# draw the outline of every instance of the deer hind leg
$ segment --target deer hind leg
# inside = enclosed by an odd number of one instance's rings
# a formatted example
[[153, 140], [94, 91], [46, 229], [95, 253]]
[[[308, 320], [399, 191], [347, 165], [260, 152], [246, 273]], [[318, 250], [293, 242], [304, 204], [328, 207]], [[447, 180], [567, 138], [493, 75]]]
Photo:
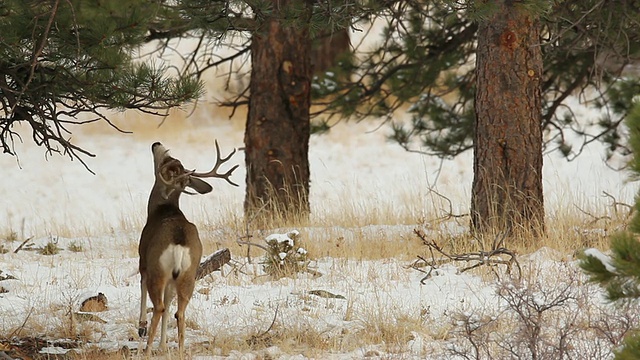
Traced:
[[165, 313], [165, 305], [163, 299], [163, 295], [164, 289], [166, 285], [166, 280], [156, 283], [147, 284], [147, 288], [149, 296], [153, 305], [153, 313], [150, 326], [149, 328], [147, 344], [146, 353], [149, 354], [152, 347], [153, 342], [161, 316]]
[[167, 325], [170, 311], [168, 311], [171, 305], [172, 300], [175, 295], [175, 286], [170, 282], [165, 286], [163, 301], [165, 305], [165, 310], [162, 316], [161, 331], [160, 346], [162, 350], [166, 350], [167, 346]]
[[192, 296], [194, 287], [194, 282], [193, 280], [189, 282], [184, 280], [184, 277], [182, 282], [180, 283], [177, 290], [178, 292], [178, 307], [177, 311], [175, 315], [177, 321], [178, 329], [178, 344], [180, 353], [182, 356], [183, 352], [185, 339], [185, 311], [188, 304]]
[[141, 280], [141, 292], [140, 311], [139, 324], [138, 333], [140, 337], [147, 336], [147, 290], [146, 279], [144, 275], [142, 275]]

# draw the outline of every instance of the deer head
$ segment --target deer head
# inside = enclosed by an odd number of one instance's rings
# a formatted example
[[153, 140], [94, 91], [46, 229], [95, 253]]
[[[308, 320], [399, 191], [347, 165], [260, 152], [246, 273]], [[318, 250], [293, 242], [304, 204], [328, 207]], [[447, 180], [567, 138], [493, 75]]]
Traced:
[[148, 214], [153, 210], [150, 208], [166, 203], [173, 203], [177, 206], [181, 193], [192, 195], [196, 194], [186, 189], [190, 188], [201, 194], [205, 194], [212, 191], [212, 186], [200, 178], [222, 178], [232, 185], [239, 186], [229, 179], [232, 174], [239, 165], [236, 165], [224, 174], [220, 174], [217, 172], [220, 166], [230, 159], [236, 153], [235, 149], [227, 156], [223, 158], [220, 155], [220, 149], [217, 140], [215, 141], [216, 153], [216, 163], [210, 171], [203, 173], [196, 172], [195, 170], [186, 170], [179, 160], [169, 155], [169, 150], [164, 147], [159, 141], [152, 145], [153, 160], [154, 158], [155, 183], [149, 201]]

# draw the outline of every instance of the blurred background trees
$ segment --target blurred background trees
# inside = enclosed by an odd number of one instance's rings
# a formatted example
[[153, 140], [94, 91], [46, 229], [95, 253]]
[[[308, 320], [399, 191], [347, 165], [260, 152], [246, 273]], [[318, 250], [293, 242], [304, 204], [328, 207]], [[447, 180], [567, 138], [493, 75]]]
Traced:
[[[476, 57], [479, 20], [486, 19], [496, 9], [495, 2], [480, 6], [474, 1], [396, 1], [376, 19], [384, 25], [379, 34], [367, 34], [372, 38], [379, 35], [377, 46], [355, 51], [358, 55], [353, 63], [342, 62], [314, 86], [313, 96], [329, 100], [317, 102], [326, 116], [357, 118], [383, 118], [391, 127], [391, 137], [408, 150], [450, 158], [473, 148], [474, 117], [473, 101], [476, 91]], [[538, 12], [540, 16], [540, 45], [544, 65], [541, 86], [543, 96], [542, 121], [545, 152], [559, 151], [570, 160], [580, 155], [583, 147], [598, 140], [608, 144], [608, 156], [627, 153], [622, 121], [630, 109], [631, 99], [638, 91], [637, 82], [630, 75], [637, 71], [637, 62], [640, 55], [638, 30], [640, 26], [639, 5], [633, 1], [611, 1], [557, 2], [540, 0], [519, 1], [514, 6], [525, 10]], [[593, 123], [585, 123], [575, 111], [578, 104], [598, 111], [603, 115]], [[408, 111], [408, 121], [401, 121], [398, 110]], [[339, 78], [342, 71], [354, 74], [351, 79]]]
[[[542, 73], [532, 63], [504, 62], [494, 78], [480, 79], [482, 55], [486, 47], [504, 40], [499, 33], [480, 32], [480, 27], [501, 20], [495, 17], [505, 5], [500, 1], [399, 1], [391, 3], [377, 20], [384, 25], [377, 45], [362, 51], [355, 50], [354, 62], [342, 62], [314, 84], [314, 95], [323, 107], [318, 112], [324, 115], [324, 128], [329, 127], [332, 118], [381, 119], [389, 124], [390, 138], [409, 151], [451, 158], [475, 147], [475, 178], [471, 204], [474, 229], [484, 222], [507, 214], [502, 230], [518, 227], [532, 228], [525, 223], [542, 225], [543, 204], [540, 173], [540, 154], [558, 151], [570, 161], [581, 154], [586, 145], [599, 141], [606, 145], [606, 158], [629, 155], [623, 122], [640, 87], [633, 76], [639, 53], [639, 5], [633, 1], [607, 1], [561, 2], [531, 0], [512, 2], [512, 10], [541, 18], [536, 25], [540, 38], [528, 41], [542, 53]], [[500, 82], [514, 70], [524, 81], [529, 68], [539, 85], [541, 96], [539, 121], [541, 148], [536, 150], [526, 139], [532, 130], [517, 109], [521, 104], [514, 103], [507, 93], [513, 84], [500, 87], [491, 81]], [[485, 190], [479, 166], [486, 168], [496, 176], [486, 183], [508, 193], [500, 176], [505, 176], [506, 162], [491, 164], [504, 154], [502, 147], [511, 151], [509, 158], [516, 162], [530, 161], [531, 167], [511, 167], [509, 176], [521, 186], [509, 197], [529, 198], [509, 210]], [[500, 135], [483, 142], [482, 137], [498, 120], [484, 122], [479, 116], [484, 113], [484, 119], [505, 116], [513, 110], [510, 121], [502, 120], [514, 127], [503, 129]], [[584, 118], [578, 107], [596, 110], [601, 116], [594, 120]], [[506, 95], [514, 107], [498, 109], [498, 102]], [[520, 99], [534, 106], [531, 99], [536, 93], [521, 94]], [[484, 211], [483, 203], [494, 207], [498, 212]], [[510, 221], [511, 214], [524, 220]], [[482, 95], [483, 91], [491, 91], [490, 96]]]
[[[115, 1], [88, 2], [84, 0], [54, 1], [6, 1], [0, 7], [4, 77], [0, 81], [3, 103], [2, 135], [4, 152], [11, 152], [16, 133], [11, 131], [13, 125], [24, 120], [31, 125], [34, 140], [51, 151], [90, 153], [71, 144], [65, 134], [67, 124], [108, 118], [102, 110], [134, 108], [163, 115], [165, 109], [197, 98], [201, 93], [199, 80], [208, 78], [211, 69], [223, 70], [228, 77], [227, 90], [235, 89], [221, 104], [235, 108], [248, 106], [245, 139], [247, 177], [246, 181], [245, 214], [249, 220], [259, 215], [274, 219], [305, 219], [309, 211], [309, 186], [308, 141], [311, 131], [329, 129], [336, 119], [381, 119], [389, 124], [390, 137], [407, 150], [449, 158], [476, 147], [476, 178], [471, 202], [473, 227], [477, 230], [488, 220], [507, 217], [501, 229], [543, 227], [540, 160], [543, 152], [559, 151], [571, 161], [590, 143], [600, 141], [607, 145], [607, 157], [629, 154], [622, 123], [640, 86], [629, 74], [635, 70], [640, 33], [638, 4], [632, 1], [603, 1], [565, 2], [530, 0], [508, 3], [501, 1], [367, 1], [218, 1], [184, 0], [168, 2], [133, 1], [124, 6]], [[174, 77], [167, 74], [167, 68], [136, 60], [136, 51], [143, 45], [156, 50], [161, 65], [170, 50], [183, 59]], [[495, 25], [510, 15], [524, 17], [531, 33], [520, 32], [512, 43], [505, 30]], [[526, 57], [498, 62], [486, 51], [502, 39], [503, 48], [530, 52]], [[485, 190], [510, 187], [524, 201], [512, 209]], [[365, 31], [367, 48], [349, 47], [348, 30]], [[601, 116], [592, 123], [580, 118], [576, 105], [598, 110]], [[515, 121], [502, 120], [506, 127], [484, 139], [482, 134], [508, 115]], [[513, 70], [520, 76], [502, 83], [490, 81]], [[482, 181], [481, 167], [501, 175]], [[496, 162], [507, 149], [507, 157], [511, 162]], [[514, 106], [500, 109], [500, 99]], [[519, 87], [528, 91], [507, 95]], [[234, 81], [249, 76], [249, 83]], [[483, 74], [491, 65], [496, 72]], [[516, 159], [527, 166], [513, 166]]]
[[[582, 260], [580, 265], [590, 277], [591, 281], [598, 283], [605, 288], [607, 299], [612, 302], [635, 302], [640, 296], [640, 243], [637, 238], [640, 233], [640, 198], [636, 196], [635, 211], [628, 228], [611, 236], [611, 252], [610, 256], [605, 255], [594, 249], [588, 250]], [[629, 147], [633, 154], [629, 164], [633, 175], [636, 180], [640, 174], [640, 103], [635, 102], [625, 122], [629, 129]], [[616, 351], [616, 359], [640, 359], [640, 334], [637, 329], [625, 338], [624, 346]]]

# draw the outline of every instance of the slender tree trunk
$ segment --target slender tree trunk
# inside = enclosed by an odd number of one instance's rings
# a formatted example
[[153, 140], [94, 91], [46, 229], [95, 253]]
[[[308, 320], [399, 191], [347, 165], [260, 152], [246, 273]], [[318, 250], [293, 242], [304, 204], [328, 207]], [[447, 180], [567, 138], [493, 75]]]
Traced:
[[[252, 63], [249, 109], [245, 133], [245, 143], [247, 175], [246, 180], [245, 214], [249, 220], [257, 214], [261, 219], [289, 219], [308, 216], [309, 210], [308, 194], [310, 173], [308, 158], [310, 127], [309, 117], [311, 68], [309, 55], [311, 43], [308, 32], [308, 21], [311, 8], [296, 0], [274, 1], [275, 16], [265, 22], [261, 30], [253, 34], [251, 47]], [[277, 18], [277, 11], [294, 3], [306, 9], [306, 23], [303, 15], [299, 19], [300, 23], [284, 26]]]
[[498, 9], [493, 16], [480, 24], [478, 31], [477, 62], [477, 91], [475, 101], [476, 121], [475, 130], [474, 175], [471, 210], [472, 228], [479, 232], [498, 231], [532, 232], [539, 236], [544, 230], [544, 215], [542, 181], [542, 161], [541, 101], [540, 78], [543, 68], [539, 37], [539, 24], [537, 16], [517, 6], [516, 2], [505, 0], [493, 0]]

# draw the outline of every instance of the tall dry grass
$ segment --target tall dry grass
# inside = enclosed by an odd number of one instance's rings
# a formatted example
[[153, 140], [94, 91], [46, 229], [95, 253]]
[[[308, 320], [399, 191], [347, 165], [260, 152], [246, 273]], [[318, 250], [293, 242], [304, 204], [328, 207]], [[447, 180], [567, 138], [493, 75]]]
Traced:
[[[498, 235], [475, 236], [469, 232], [469, 216], [450, 217], [448, 214], [425, 210], [421, 217], [414, 218], [410, 217], [398, 218], [398, 210], [391, 207], [378, 209], [375, 217], [368, 217], [365, 210], [360, 218], [353, 203], [345, 197], [343, 203], [326, 210], [327, 214], [312, 215], [309, 220], [301, 223], [287, 223], [275, 222], [260, 228], [253, 226], [236, 213], [221, 218], [203, 228], [209, 235], [204, 235], [205, 252], [225, 247], [230, 249], [234, 256], [261, 256], [263, 251], [254, 246], [249, 253], [246, 245], [238, 245], [237, 240], [250, 241], [264, 245], [265, 237], [276, 232], [283, 233], [295, 228], [301, 232], [301, 244], [309, 252], [309, 256], [316, 259], [328, 257], [364, 260], [377, 260], [391, 258], [403, 260], [413, 260], [418, 255], [427, 255], [427, 249], [413, 232], [414, 229], [424, 229], [451, 253], [461, 253], [492, 250]], [[610, 208], [604, 207], [587, 214], [578, 207], [568, 207], [561, 209], [555, 209], [546, 217], [546, 233], [542, 236], [532, 233], [523, 232], [516, 236], [506, 238], [502, 246], [519, 254], [526, 254], [537, 251], [542, 247], [547, 247], [568, 255], [589, 247], [604, 249], [608, 248], [608, 235], [626, 226], [628, 211], [614, 211]], [[423, 204], [418, 198], [411, 206], [417, 208]]]

